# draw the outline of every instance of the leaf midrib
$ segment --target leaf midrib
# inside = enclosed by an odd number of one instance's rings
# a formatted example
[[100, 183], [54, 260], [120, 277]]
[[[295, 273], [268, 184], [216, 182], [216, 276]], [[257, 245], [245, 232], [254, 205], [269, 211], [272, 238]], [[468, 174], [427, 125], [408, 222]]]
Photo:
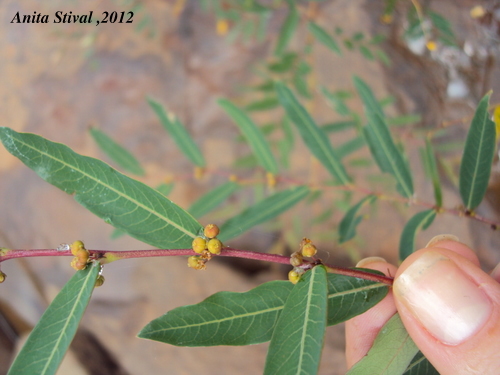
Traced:
[[309, 318], [311, 306], [311, 301], [313, 296], [313, 292], [315, 280], [315, 276], [318, 276], [317, 271], [313, 272], [309, 281], [308, 291], [307, 296], [306, 303], [304, 307], [305, 312], [304, 313], [304, 323], [302, 326], [301, 335], [299, 343], [299, 350], [297, 370], [296, 374], [300, 374], [302, 370], [303, 357], [304, 355], [306, 338], [308, 330], [308, 327], [311, 323]]
[[[73, 306], [65, 320], [65, 324], [63, 326], [50, 354], [47, 359], [45, 366], [42, 370], [42, 374], [45, 374], [55, 354], [59, 349], [59, 345], [73, 316], [77, 306], [81, 300], [81, 296], [86, 288], [88, 282], [91, 278], [92, 270], [90, 270], [87, 275], [82, 286], [79, 290], [78, 294], [74, 300]], [[96, 265], [92, 263], [92, 267], [96, 267]]]
[[[310, 120], [299, 108], [295, 108], [295, 106], [288, 107], [299, 117], [306, 126], [316, 142], [318, 143], [320, 147], [322, 152], [326, 157], [329, 163], [335, 171], [342, 184], [348, 185], [349, 183], [344, 174], [340, 169], [336, 162], [333, 158], [329, 149], [328, 150], [327, 141], [323, 138], [319, 137], [319, 132], [317, 128], [315, 128]], [[288, 88], [281, 87], [281, 90], [287, 100], [292, 103], [295, 101], [291, 93], [287, 92]]]
[[[389, 140], [384, 140], [380, 133], [380, 129], [375, 125], [373, 123], [371, 128], [374, 130], [374, 133], [378, 140], [388, 160], [397, 180], [403, 188], [407, 197], [411, 197], [411, 191], [404, 178], [400, 173], [400, 169], [398, 168], [397, 163], [394, 159], [390, 157], [391, 155], [388, 149], [388, 144]], [[374, 111], [372, 114], [374, 116], [378, 116], [379, 120], [383, 122], [383, 120], [380, 115]], [[400, 157], [399, 151], [396, 155]]]
[[[267, 146], [264, 136], [251, 119], [232, 103], [227, 100], [222, 100], [218, 103], [228, 111], [230, 115], [243, 132], [255, 153], [257, 158], [262, 160], [262, 163], [265, 169], [274, 174], [277, 168], [277, 167], [270, 150]], [[239, 125], [242, 123], [246, 125]], [[254, 141], [256, 138], [257, 142]]]
[[473, 169], [473, 174], [471, 182], [470, 192], [468, 197], [466, 206], [469, 208], [473, 199], [475, 188], [477, 184], [476, 183], [477, 171], [478, 173], [479, 167], [480, 155], [484, 139], [483, 135], [486, 130], [486, 126], [484, 125], [487, 120], [487, 116], [483, 116], [483, 121], [481, 121], [481, 126], [480, 141], [478, 147], [478, 148], [475, 159], [475, 165]]
[[[171, 327], [150, 331], [157, 333], [168, 331], [174, 331], [176, 330], [202, 326], [206, 325], [217, 324], [237, 319], [241, 319], [280, 310], [284, 309], [284, 303], [283, 305], [275, 307], [244, 314], [236, 315], [231, 316], [226, 318], [207, 321], [200, 323], [181, 326], [177, 325], [175, 327]], [[364, 291], [378, 288], [382, 286], [386, 286], [386, 284], [381, 283], [377, 283], [366, 286], [337, 293], [328, 293], [327, 300], [333, 298], [351, 294], [355, 294]]]

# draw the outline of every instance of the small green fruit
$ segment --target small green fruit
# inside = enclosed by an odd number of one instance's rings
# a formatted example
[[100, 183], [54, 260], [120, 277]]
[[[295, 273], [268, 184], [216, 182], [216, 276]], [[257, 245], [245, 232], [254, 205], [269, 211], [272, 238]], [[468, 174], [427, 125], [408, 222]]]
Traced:
[[96, 280], [95, 287], [99, 287], [102, 286], [105, 280], [105, 278], [101, 275], [99, 275]]

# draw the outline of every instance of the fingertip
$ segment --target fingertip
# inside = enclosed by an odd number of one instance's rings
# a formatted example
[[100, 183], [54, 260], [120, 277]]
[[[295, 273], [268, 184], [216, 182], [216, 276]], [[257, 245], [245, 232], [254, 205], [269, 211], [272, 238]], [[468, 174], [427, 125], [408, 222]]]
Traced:
[[402, 263], [396, 275], [393, 287], [395, 302], [406, 328], [417, 345], [441, 374], [455, 374], [467, 368], [477, 371], [483, 370], [482, 374], [496, 374], [487, 370], [489, 365], [500, 366], [500, 361], [491, 361], [491, 355], [499, 350], [498, 338], [500, 334], [499, 316], [500, 312], [500, 286], [479, 268], [477, 258], [471, 249], [464, 244], [451, 240], [443, 240], [432, 244], [430, 248], [421, 249], [410, 256]]
[[[346, 322], [346, 359], [348, 368], [352, 367], [358, 361], [365, 356], [372, 345], [375, 338], [381, 328], [396, 311], [391, 289], [385, 298], [375, 306], [364, 313], [357, 316], [351, 319]], [[397, 268], [380, 257], [372, 257], [361, 260], [355, 267], [371, 269], [379, 271], [388, 276], [395, 275]]]

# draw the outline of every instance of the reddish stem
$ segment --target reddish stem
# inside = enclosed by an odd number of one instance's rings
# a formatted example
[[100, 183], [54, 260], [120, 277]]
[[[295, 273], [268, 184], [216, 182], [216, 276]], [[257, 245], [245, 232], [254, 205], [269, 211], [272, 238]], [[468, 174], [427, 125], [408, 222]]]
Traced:
[[[112, 251], [94, 250], [89, 250], [91, 257], [98, 260], [103, 264], [122, 259], [126, 259], [146, 257], [183, 256], [197, 255], [192, 249], [153, 249], [151, 250]], [[237, 249], [225, 247], [219, 256], [244, 258], [290, 265], [290, 257], [276, 254], [270, 254]], [[72, 256], [71, 251], [62, 251], [51, 249], [34, 249], [30, 250], [20, 249], [2, 249], [0, 252], [0, 262], [11, 259], [25, 257], [56, 256]], [[324, 264], [330, 272], [347, 276], [360, 278], [383, 283], [391, 286], [394, 280], [390, 277], [384, 276], [349, 268], [340, 267]], [[320, 262], [304, 262], [304, 268], [309, 268], [316, 264]]]

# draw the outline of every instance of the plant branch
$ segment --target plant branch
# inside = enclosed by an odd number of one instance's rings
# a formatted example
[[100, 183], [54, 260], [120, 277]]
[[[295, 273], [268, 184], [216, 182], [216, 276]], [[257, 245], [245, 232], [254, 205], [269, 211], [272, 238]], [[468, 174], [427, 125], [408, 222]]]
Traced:
[[[117, 260], [147, 257], [184, 256], [199, 255], [190, 249], [154, 249], [150, 250], [113, 251], [97, 250], [88, 250], [91, 254], [90, 259], [98, 260], [102, 264], [106, 264]], [[277, 254], [271, 254], [237, 249], [225, 247], [219, 256], [243, 258], [283, 264], [290, 265], [290, 257]], [[72, 256], [71, 252], [66, 250], [62, 251], [54, 249], [34, 249], [30, 250], [22, 249], [0, 249], [0, 263], [9, 259], [30, 257], [53, 256]], [[389, 285], [393, 284], [393, 278], [359, 270], [335, 266], [324, 264], [328, 271], [334, 273], [383, 283]], [[317, 261], [305, 261], [302, 267], [309, 268], [322, 262]]]

